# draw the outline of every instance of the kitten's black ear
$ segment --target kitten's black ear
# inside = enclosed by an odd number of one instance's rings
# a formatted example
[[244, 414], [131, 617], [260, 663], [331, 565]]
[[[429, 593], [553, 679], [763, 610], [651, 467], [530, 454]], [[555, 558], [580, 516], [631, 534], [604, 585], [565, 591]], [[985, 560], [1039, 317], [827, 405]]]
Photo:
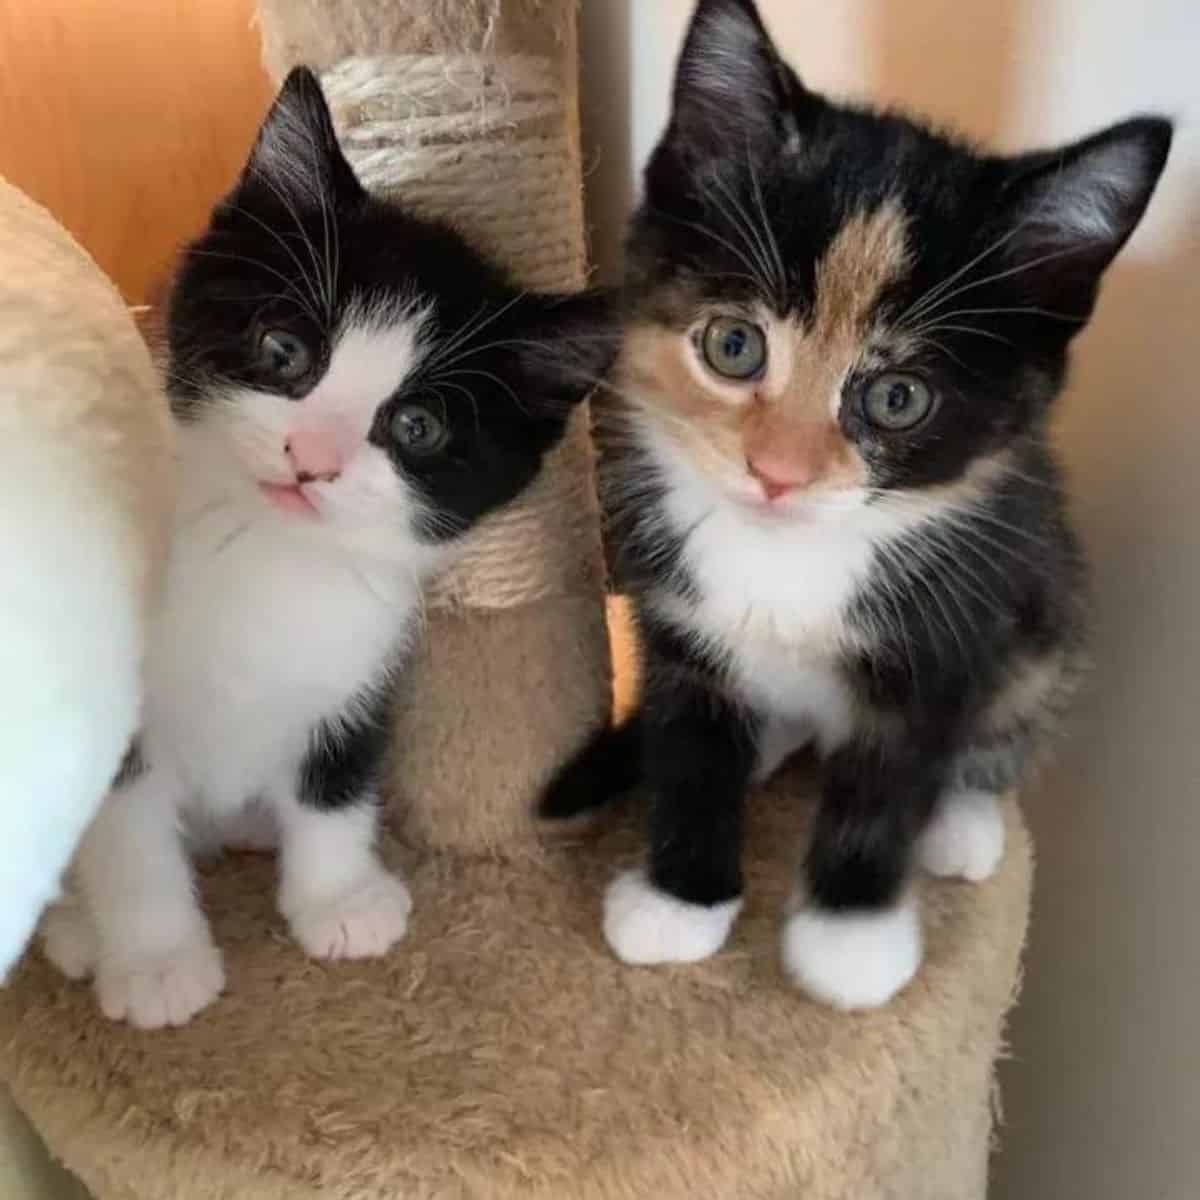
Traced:
[[308, 68], [300, 66], [291, 70], [262, 124], [236, 192], [243, 194], [257, 190], [292, 203], [318, 207], [329, 200], [355, 200], [364, 193], [340, 148], [327, 103], [316, 75]]
[[527, 296], [525, 304], [536, 306], [535, 312], [526, 311], [529, 323], [522, 340], [520, 355], [523, 370], [531, 386], [526, 394], [536, 401], [538, 416], [564, 420], [571, 409], [604, 383], [605, 377], [615, 358], [619, 344], [616, 296], [611, 290], [597, 288], [570, 294], [544, 294]]
[[781, 59], [753, 0], [699, 0], [682, 48], [675, 77], [671, 123], [667, 135], [668, 141], [701, 157], [739, 152], [778, 137], [803, 90], [794, 74]]
[[1172, 137], [1172, 123], [1160, 117], [1139, 117], [1116, 125], [1080, 141], [1053, 151], [1019, 157], [1013, 163], [1013, 173], [1006, 190], [1009, 231], [1004, 240], [1004, 255], [1010, 260], [1013, 283], [1042, 306], [1085, 319], [1090, 314], [1101, 275], [1139, 224], [1167, 160]]

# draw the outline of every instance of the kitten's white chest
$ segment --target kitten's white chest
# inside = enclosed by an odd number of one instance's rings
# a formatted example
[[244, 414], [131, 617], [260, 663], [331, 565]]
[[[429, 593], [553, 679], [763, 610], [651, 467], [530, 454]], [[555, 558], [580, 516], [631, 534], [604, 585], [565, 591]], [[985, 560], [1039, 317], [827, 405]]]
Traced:
[[848, 637], [847, 612], [872, 563], [872, 541], [849, 520], [830, 521], [817, 515], [780, 518], [746, 509], [720, 495], [714, 487], [684, 470], [675, 471], [666, 498], [667, 520], [680, 535], [687, 534], [682, 559], [695, 589], [694, 601], [680, 604], [675, 616], [725, 657], [732, 685], [765, 719], [793, 728], [797, 741], [813, 735], [825, 746], [837, 745], [849, 735], [853, 721], [852, 699], [838, 665]]
[[415, 585], [394, 573], [384, 580], [332, 549], [281, 534], [278, 522], [264, 517], [246, 527], [226, 510], [183, 529], [176, 540], [169, 569], [166, 602], [153, 639], [148, 670], [147, 739], [169, 752], [210, 806], [235, 806], [297, 766], [316, 723], [343, 711], [348, 700], [379, 676], [396, 653], [417, 608]]
[[869, 562], [869, 548], [850, 538], [831, 536], [807, 525], [765, 525], [728, 508], [715, 513], [690, 541], [684, 557], [698, 594], [690, 619], [702, 634], [726, 653], [731, 679], [748, 702], [766, 716], [795, 726], [799, 735], [810, 731], [823, 744], [836, 745], [848, 735], [852, 721], [851, 700], [837, 665], [846, 634], [846, 613]]

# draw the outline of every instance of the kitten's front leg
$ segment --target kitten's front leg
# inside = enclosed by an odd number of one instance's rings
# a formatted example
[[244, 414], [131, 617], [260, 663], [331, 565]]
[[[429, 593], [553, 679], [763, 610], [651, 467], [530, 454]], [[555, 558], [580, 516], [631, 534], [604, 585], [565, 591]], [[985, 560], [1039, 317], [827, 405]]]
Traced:
[[649, 869], [625, 873], [611, 883], [605, 902], [605, 936], [621, 960], [637, 964], [698, 961], [716, 952], [725, 941], [741, 906], [741, 858], [745, 793], [755, 761], [754, 728], [749, 714], [699, 681], [674, 679], [649, 685], [643, 708], [643, 755], [646, 778], [652, 790]]
[[374, 788], [382, 752], [380, 728], [372, 726], [317, 737], [294, 785], [279, 789], [274, 798], [280, 833], [280, 872], [279, 907], [297, 941], [310, 956], [325, 959], [355, 959], [382, 955], [404, 936], [412, 902], [407, 887], [384, 867], [377, 854], [378, 806]]
[[827, 761], [823, 795], [805, 865], [801, 907], [787, 919], [782, 948], [784, 967], [795, 982], [817, 999], [842, 1009], [872, 1008], [885, 1003], [910, 982], [921, 962], [922, 942], [918, 909], [907, 888], [915, 843], [929, 821], [944, 776], [935, 750], [885, 741], [851, 745], [835, 752]]
[[81, 903], [65, 904], [48, 914], [44, 932], [46, 954], [69, 976], [77, 978], [93, 973], [100, 1007], [107, 1017], [145, 1028], [184, 1024], [215, 999], [225, 987], [221, 958], [195, 898], [190, 865], [178, 821], [185, 788], [175, 773], [163, 766], [149, 766], [142, 774], [112, 792], [81, 843], [75, 868]]

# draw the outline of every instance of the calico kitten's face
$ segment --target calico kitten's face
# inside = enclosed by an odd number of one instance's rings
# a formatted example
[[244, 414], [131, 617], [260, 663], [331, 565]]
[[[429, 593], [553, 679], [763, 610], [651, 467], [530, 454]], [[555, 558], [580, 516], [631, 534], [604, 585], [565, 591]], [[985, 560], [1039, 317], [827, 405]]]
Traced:
[[645, 195], [629, 239], [628, 320], [620, 381], [649, 430], [729, 495], [764, 514], [789, 516], [868, 502], [882, 491], [935, 488], [1002, 461], [1007, 447], [1037, 425], [1062, 381], [1067, 343], [1091, 314], [1100, 275], [1140, 219], [1167, 154], [1171, 127], [1156, 118], [1131, 121], [1061, 151], [1010, 158], [983, 155], [903, 118], [836, 106], [806, 90], [778, 56], [750, 0], [701, 0], [679, 64], [671, 123], [646, 172]]
[[436, 542], [460, 532], [485, 513], [513, 498], [536, 474], [544, 454], [561, 437], [571, 406], [581, 400], [608, 357], [600, 302], [592, 297], [551, 297], [519, 292], [448, 228], [417, 220], [363, 191], [341, 154], [318, 82], [304, 69], [292, 73], [264, 124], [244, 176], [214, 214], [210, 230], [186, 251], [169, 307], [171, 394], [175, 413], [193, 434], [224, 448], [246, 493], [269, 515], [340, 536], [373, 532], [381, 546]]

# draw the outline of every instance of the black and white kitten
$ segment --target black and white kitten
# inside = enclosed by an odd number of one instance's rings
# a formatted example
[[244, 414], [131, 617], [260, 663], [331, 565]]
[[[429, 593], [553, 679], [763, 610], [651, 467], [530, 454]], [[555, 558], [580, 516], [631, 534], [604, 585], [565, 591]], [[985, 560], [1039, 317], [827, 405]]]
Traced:
[[1072, 688], [1083, 656], [1083, 572], [1046, 433], [1048, 412], [1063, 383], [1069, 343], [1090, 318], [1101, 275], [1142, 217], [1168, 153], [1172, 128], [1161, 118], [1132, 119], [1065, 148], [1010, 158], [983, 153], [904, 117], [836, 105], [806, 89], [780, 58], [751, 0], [700, 0], [679, 64], [671, 123], [650, 161], [628, 244], [624, 339], [614, 386], [621, 395], [602, 473], [622, 584], [632, 592], [645, 651], [641, 716], [595, 743], [555, 781], [543, 804], [546, 815], [570, 815], [645, 777], [653, 794], [648, 868], [616, 879], [606, 897], [605, 934], [621, 959], [641, 963], [703, 959], [724, 943], [741, 904], [742, 809], [748, 786], [809, 740], [823, 758], [823, 795], [782, 949], [786, 972], [815, 997], [846, 1009], [883, 1004], [912, 978], [921, 960], [921, 930], [908, 883], [914, 867], [979, 881], [994, 871], [1003, 855], [1004, 827], [996, 797], [1016, 784]]
[[177, 426], [181, 490], [165, 605], [151, 639], [142, 732], [75, 862], [79, 900], [52, 912], [45, 931], [49, 956], [74, 978], [94, 972], [100, 1006], [109, 1017], [148, 1027], [183, 1023], [215, 998], [223, 987], [222, 961], [196, 899], [182, 827], [236, 843], [278, 843], [281, 854], [279, 904], [295, 938], [310, 955], [332, 959], [380, 955], [405, 933], [410, 895], [376, 857], [376, 784], [388, 733], [389, 681], [417, 630], [423, 581], [447, 562], [457, 536], [529, 484], [607, 355], [599, 300], [522, 293], [447, 228], [421, 221], [364, 191], [340, 152], [319, 83], [299, 68], [288, 79], [266, 119], [241, 180], [215, 212], [209, 230], [185, 252], [168, 308], [169, 390]]

